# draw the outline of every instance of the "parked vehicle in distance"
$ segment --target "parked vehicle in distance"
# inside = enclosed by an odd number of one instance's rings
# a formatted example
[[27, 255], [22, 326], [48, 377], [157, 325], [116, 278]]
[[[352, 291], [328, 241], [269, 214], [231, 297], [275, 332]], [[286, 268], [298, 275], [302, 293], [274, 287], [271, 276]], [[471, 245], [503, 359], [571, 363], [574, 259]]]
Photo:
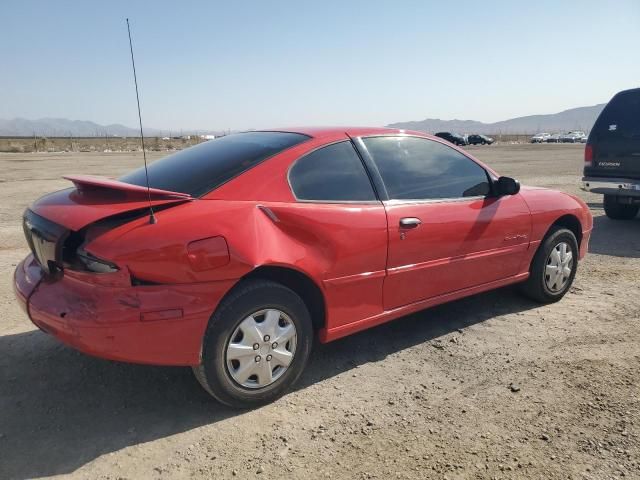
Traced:
[[561, 139], [560, 141], [562, 135], [560, 134], [553, 134], [546, 138], [546, 143], [560, 143]]
[[484, 135], [478, 134], [472, 134], [467, 137], [467, 140], [468, 144], [473, 145], [479, 145], [477, 144], [486, 145], [490, 145], [494, 143], [494, 139], [490, 137]]
[[25, 212], [23, 228], [32, 252], [15, 268], [15, 295], [35, 325], [82, 352], [110, 359], [144, 364], [190, 366], [203, 387], [220, 402], [236, 407], [251, 407], [276, 399], [295, 383], [305, 368], [315, 336], [324, 343], [444, 302], [519, 282], [527, 295], [543, 304], [560, 300], [572, 285], [579, 261], [586, 254], [593, 222], [588, 207], [575, 196], [547, 189], [522, 187], [446, 141], [423, 133], [383, 128], [304, 128], [281, 131], [257, 131], [228, 135], [181, 151], [149, 164], [147, 185], [144, 166], [116, 180], [89, 176], [66, 176], [75, 186], [37, 199]]
[[549, 133], [539, 133], [531, 137], [531, 143], [542, 143], [547, 141], [547, 139], [552, 135]]
[[567, 133], [560, 136], [560, 142], [565, 143], [580, 143], [581, 139], [586, 137], [585, 133], [582, 131], [571, 131]]
[[464, 146], [468, 145], [468, 143], [464, 136], [456, 133], [448, 132], [439, 132], [435, 134], [435, 136], [443, 139], [457, 146]]
[[640, 88], [618, 92], [610, 101], [601, 112], [592, 129], [585, 146], [583, 188], [585, 190], [604, 195], [603, 200], [605, 213], [609, 218], [617, 220], [630, 220], [636, 216], [640, 208]]
[[559, 136], [558, 143], [573, 143], [573, 133], [571, 132], [567, 132], [565, 133], [564, 133]]

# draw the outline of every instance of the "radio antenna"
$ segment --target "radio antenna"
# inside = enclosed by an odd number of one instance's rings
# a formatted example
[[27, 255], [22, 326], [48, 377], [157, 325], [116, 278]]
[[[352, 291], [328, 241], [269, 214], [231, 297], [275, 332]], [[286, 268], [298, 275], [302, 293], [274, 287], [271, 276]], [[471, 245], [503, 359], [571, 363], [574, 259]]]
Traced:
[[148, 172], [145, 147], [140, 105], [137, 80], [134, 57], [129, 21], [128, 18], [126, 19], [130, 48], [133, 72], [137, 103], [141, 141], [143, 154], [148, 200], [150, 213], [149, 222], [151, 224], [156, 224], [157, 222], [152, 206], [151, 200], [149, 179]]

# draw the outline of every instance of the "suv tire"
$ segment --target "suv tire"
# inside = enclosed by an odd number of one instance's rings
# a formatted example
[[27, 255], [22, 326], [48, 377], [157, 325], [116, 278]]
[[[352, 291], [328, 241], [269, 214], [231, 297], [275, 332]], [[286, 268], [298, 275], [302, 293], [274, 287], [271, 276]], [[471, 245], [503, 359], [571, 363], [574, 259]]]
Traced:
[[617, 220], [629, 220], [634, 219], [640, 209], [640, 205], [618, 203], [618, 198], [614, 195], [604, 195], [604, 199], [603, 203], [605, 212], [610, 219]]

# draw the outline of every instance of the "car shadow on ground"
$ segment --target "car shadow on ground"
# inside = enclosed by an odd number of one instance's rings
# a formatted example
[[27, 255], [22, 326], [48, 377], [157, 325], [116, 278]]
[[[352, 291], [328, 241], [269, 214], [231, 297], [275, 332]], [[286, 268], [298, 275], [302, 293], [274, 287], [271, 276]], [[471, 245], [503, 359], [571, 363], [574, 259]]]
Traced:
[[640, 258], [640, 215], [632, 220], [612, 220], [604, 215], [599, 215], [593, 217], [594, 223], [594, 228], [591, 237], [589, 247], [589, 253], [629, 258]]
[[[232, 416], [242, 416], [243, 412], [222, 406], [206, 395], [193, 377], [189, 368], [143, 366], [119, 363], [88, 357], [63, 346], [50, 336], [39, 331], [28, 332], [0, 337], [0, 450], [0, 479], [21, 479], [70, 473], [102, 455], [130, 446], [166, 437], [204, 425], [210, 425]], [[309, 365], [296, 389], [300, 390], [363, 364], [382, 360], [388, 355], [489, 319], [497, 315], [527, 310], [538, 306], [517, 293], [513, 287], [479, 295], [417, 313], [367, 331], [315, 348]]]

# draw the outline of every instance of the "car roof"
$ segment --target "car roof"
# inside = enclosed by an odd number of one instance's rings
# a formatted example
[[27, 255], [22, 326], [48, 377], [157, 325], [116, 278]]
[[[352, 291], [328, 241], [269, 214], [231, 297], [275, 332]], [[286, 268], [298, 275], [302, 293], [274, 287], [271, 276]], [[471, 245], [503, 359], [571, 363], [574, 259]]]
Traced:
[[640, 95], [640, 88], [633, 88], [629, 89], [623, 90], [617, 93], [616, 95], [621, 94], [628, 94], [633, 92], [634, 93], [639, 93]]
[[337, 126], [312, 126], [308, 127], [292, 127], [284, 128], [264, 129], [259, 131], [272, 131], [304, 134], [314, 138], [318, 138], [346, 134], [353, 137], [368, 135], [401, 134], [410, 134], [422, 136], [431, 137], [431, 135], [418, 131], [380, 127]]

